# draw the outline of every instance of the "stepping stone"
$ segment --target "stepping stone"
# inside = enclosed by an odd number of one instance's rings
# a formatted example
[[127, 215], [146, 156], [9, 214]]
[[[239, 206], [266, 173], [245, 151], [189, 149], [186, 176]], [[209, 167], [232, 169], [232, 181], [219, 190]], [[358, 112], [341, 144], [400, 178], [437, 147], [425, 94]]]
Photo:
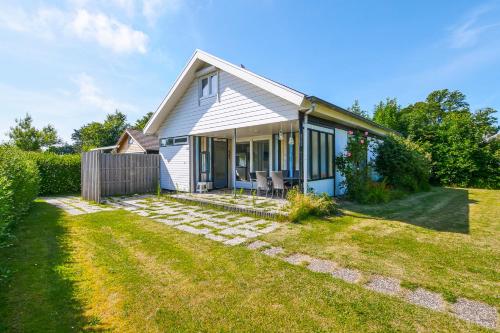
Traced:
[[246, 239], [248, 238], [240, 237], [236, 237], [232, 239], [230, 239], [224, 242], [224, 244], [232, 246], [240, 244], [248, 240]]
[[283, 248], [279, 247], [272, 247], [267, 249], [261, 252], [264, 254], [273, 257], [283, 252], [284, 250]]
[[180, 230], [184, 231], [194, 234], [202, 235], [207, 234], [211, 231], [208, 229], [200, 229], [190, 226], [181, 224], [174, 227]]
[[356, 270], [352, 269], [344, 268], [340, 268], [335, 270], [332, 274], [333, 277], [341, 279], [349, 283], [356, 283], [360, 280], [362, 276], [360, 272]]
[[274, 231], [279, 227], [279, 223], [273, 222], [268, 226], [263, 229], [260, 229], [259, 231], [264, 234], [269, 233]]
[[150, 215], [149, 212], [142, 210], [138, 210], [134, 212], [139, 215], [144, 217], [148, 217]]
[[304, 254], [296, 253], [297, 254], [293, 254], [285, 258], [284, 260], [291, 264], [298, 265], [299, 265], [305, 262], [309, 262], [314, 258], [312, 258], [309, 256]]
[[414, 291], [409, 292], [406, 298], [408, 302], [437, 311], [445, 311], [445, 302], [440, 294], [429, 291], [422, 288], [419, 288]]
[[452, 304], [452, 308], [451, 310], [458, 318], [475, 323], [482, 326], [493, 329], [497, 329], [497, 312], [496, 308], [486, 304], [480, 302], [474, 301], [469, 300], [464, 298], [459, 298], [456, 303]]
[[306, 267], [310, 270], [314, 272], [325, 273], [332, 273], [338, 265], [334, 262], [327, 260], [313, 258], [310, 260], [310, 264]]
[[196, 225], [203, 225], [216, 229], [222, 229], [226, 227], [214, 222], [208, 221], [201, 221], [199, 222], [195, 222], [191, 224]]
[[155, 220], [168, 225], [170, 226], [174, 226], [179, 225], [184, 223], [185, 222], [181, 220], [177, 220], [161, 219], [155, 219]]
[[224, 242], [228, 240], [228, 239], [220, 235], [216, 235], [211, 233], [208, 233], [203, 236], [209, 239], [219, 242]]
[[396, 295], [401, 291], [400, 282], [399, 280], [392, 278], [380, 276], [374, 276], [369, 283], [365, 285], [366, 288], [382, 293], [390, 295]]
[[261, 249], [259, 248], [270, 246], [270, 244], [264, 241], [258, 240], [256, 240], [248, 245], [247, 248], [254, 250]]

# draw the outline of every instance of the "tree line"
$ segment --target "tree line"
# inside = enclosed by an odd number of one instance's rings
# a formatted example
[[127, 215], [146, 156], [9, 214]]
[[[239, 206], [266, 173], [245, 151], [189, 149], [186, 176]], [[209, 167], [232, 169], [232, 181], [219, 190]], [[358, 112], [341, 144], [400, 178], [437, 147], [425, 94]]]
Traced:
[[154, 112], [149, 112], [141, 118], [137, 119], [133, 125], [128, 123], [126, 115], [117, 110], [114, 113], [108, 114], [103, 122], [94, 121], [86, 124], [79, 128], [74, 130], [71, 136], [72, 143], [63, 142], [59, 137], [55, 128], [50, 124], [38, 130], [33, 124], [33, 118], [28, 114], [21, 118], [15, 120], [15, 125], [9, 128], [8, 136], [11, 144], [25, 151], [47, 151], [59, 154], [71, 154], [89, 150], [94, 148], [114, 145], [117, 141], [125, 129], [130, 128], [142, 130]]

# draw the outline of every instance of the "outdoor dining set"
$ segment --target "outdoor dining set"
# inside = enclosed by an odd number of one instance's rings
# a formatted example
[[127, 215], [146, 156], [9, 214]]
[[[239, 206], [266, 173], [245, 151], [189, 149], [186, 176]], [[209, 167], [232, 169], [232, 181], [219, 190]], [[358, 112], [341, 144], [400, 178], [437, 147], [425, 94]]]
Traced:
[[285, 193], [294, 186], [298, 184], [300, 178], [298, 172], [294, 172], [293, 176], [284, 176], [288, 171], [269, 171], [270, 177], [267, 171], [257, 171], [250, 173], [250, 177], [252, 184], [252, 190], [254, 185], [254, 181], [256, 185], [257, 195], [261, 195], [261, 192], [264, 191], [267, 198], [269, 192], [271, 192], [271, 197], [274, 197], [274, 192], [278, 195], [281, 191], [281, 197], [284, 198]]

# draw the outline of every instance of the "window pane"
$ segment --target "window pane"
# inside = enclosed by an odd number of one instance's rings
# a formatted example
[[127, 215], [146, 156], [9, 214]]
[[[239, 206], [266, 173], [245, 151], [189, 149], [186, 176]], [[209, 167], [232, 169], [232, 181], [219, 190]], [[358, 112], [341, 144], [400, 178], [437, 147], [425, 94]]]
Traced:
[[327, 176], [327, 160], [326, 133], [320, 133], [320, 150], [321, 148], [320, 155], [320, 177], [322, 178], [326, 178]]
[[247, 181], [251, 178], [249, 176], [250, 168], [249, 170], [250, 164], [249, 156], [250, 148], [250, 143], [236, 143], [236, 179], [242, 181]]
[[204, 97], [208, 96], [209, 94], [209, 83], [208, 78], [203, 78], [201, 81], [201, 96]]
[[334, 148], [333, 143], [333, 136], [332, 134], [328, 134], [328, 177], [333, 177], [333, 169], [334, 165], [333, 156], [333, 152]]
[[319, 178], [319, 161], [318, 132], [312, 130], [311, 135], [311, 179], [315, 179]]
[[254, 171], [269, 171], [269, 140], [265, 140], [261, 141], [253, 141], [253, 163]]
[[210, 95], [215, 95], [217, 92], [217, 75], [212, 75], [210, 78]]

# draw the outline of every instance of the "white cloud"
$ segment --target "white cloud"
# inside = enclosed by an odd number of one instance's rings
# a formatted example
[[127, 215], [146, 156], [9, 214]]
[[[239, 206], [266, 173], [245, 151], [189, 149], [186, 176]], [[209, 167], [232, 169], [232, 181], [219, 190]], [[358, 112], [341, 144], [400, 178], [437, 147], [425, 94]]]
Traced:
[[94, 79], [86, 73], [81, 73], [79, 77], [74, 80], [77, 85], [79, 90], [78, 94], [80, 101], [86, 104], [91, 105], [100, 109], [106, 112], [112, 112], [117, 109], [126, 112], [130, 111], [134, 112], [136, 109], [135, 107], [129, 104], [120, 102], [112, 98], [106, 97], [102, 92], [95, 84]]
[[166, 12], [169, 13], [173, 13], [177, 12], [180, 8], [181, 4], [181, 0], [143, 0], [143, 7], [142, 12], [143, 14], [150, 24], [154, 24], [158, 18]]
[[79, 38], [86, 40], [96, 40], [101, 46], [109, 48], [118, 53], [126, 53], [133, 52], [146, 53], [147, 49], [148, 37], [145, 33], [133, 29], [126, 25], [121, 23], [116, 20], [101, 13], [93, 14], [81, 9], [77, 13], [71, 23], [72, 30]]
[[65, 24], [66, 18], [64, 12], [56, 8], [42, 7], [32, 14], [19, 7], [0, 7], [0, 25], [10, 30], [21, 32], [31, 33], [37, 36], [45, 38], [54, 38], [57, 32]]
[[467, 15], [467, 19], [462, 23], [451, 28], [451, 34], [450, 43], [453, 48], [462, 48], [474, 46], [478, 41], [483, 33], [495, 28], [500, 27], [500, 22], [487, 22], [489, 23], [479, 22], [483, 16], [495, 10], [495, 8], [491, 6], [481, 6], [473, 10]]
[[[64, 11], [54, 8], [42, 7], [31, 13], [20, 7], [5, 7], [0, 5], [0, 26], [14, 31], [26, 33], [45, 38], [55, 38], [61, 35], [62, 31], [68, 32], [68, 36], [75, 36], [81, 40], [94, 41], [103, 47], [108, 48], [117, 53], [130, 53], [137, 52], [142, 54], [146, 53], [149, 39], [146, 34], [100, 12], [93, 13], [84, 9], [80, 9], [75, 11]], [[128, 1], [126, 0], [115, 0], [118, 1]]]

